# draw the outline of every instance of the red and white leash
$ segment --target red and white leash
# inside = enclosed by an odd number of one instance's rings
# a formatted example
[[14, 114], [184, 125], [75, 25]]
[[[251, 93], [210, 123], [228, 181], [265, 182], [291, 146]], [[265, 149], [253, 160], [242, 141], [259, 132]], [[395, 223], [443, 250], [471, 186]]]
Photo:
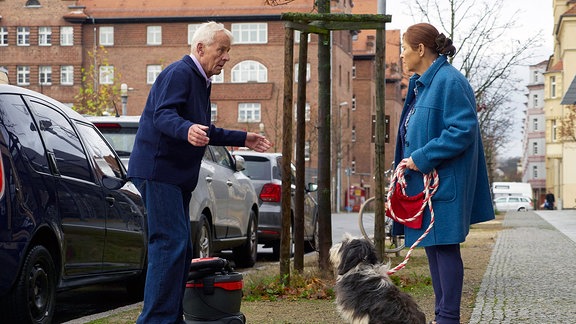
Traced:
[[405, 189], [407, 185], [404, 175], [405, 169], [406, 169], [407, 159], [403, 159], [399, 164], [391, 178], [387, 197], [386, 206], [390, 211], [390, 215], [393, 220], [402, 223], [403, 223], [412, 221], [422, 216], [427, 205], [431, 214], [430, 224], [424, 233], [412, 245], [405, 256], [404, 261], [392, 269], [388, 270], [387, 274], [390, 275], [404, 268], [408, 261], [414, 249], [428, 234], [432, 228], [435, 220], [434, 211], [432, 205], [432, 198], [439, 186], [439, 178], [436, 170], [434, 168], [432, 172], [423, 176], [424, 188], [424, 197], [422, 206], [418, 212], [412, 217], [406, 219], [402, 219], [396, 216], [390, 205], [391, 197], [394, 191], [396, 182], [400, 184], [403, 194], [406, 194]]

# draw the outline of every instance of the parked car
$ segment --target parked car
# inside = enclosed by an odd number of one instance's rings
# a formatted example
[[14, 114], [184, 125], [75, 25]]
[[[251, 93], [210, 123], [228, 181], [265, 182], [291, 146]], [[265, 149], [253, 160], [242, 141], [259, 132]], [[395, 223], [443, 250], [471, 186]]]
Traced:
[[136, 293], [142, 293], [146, 269], [146, 223], [144, 206], [139, 192], [126, 177], [126, 171], [119, 158], [98, 130], [85, 118], [61, 103], [39, 93], [15, 86], [0, 85], [0, 258], [0, 323], [50, 323], [54, 313], [57, 291], [93, 284], [117, 281], [125, 282], [129, 290]]
[[[194, 258], [209, 257], [220, 251], [233, 249], [236, 265], [240, 267], [250, 267], [255, 264], [257, 257], [257, 246], [258, 242], [257, 229], [259, 211], [258, 200], [253, 184], [243, 172], [245, 160], [241, 157], [234, 158], [224, 146], [208, 146], [205, 153], [201, 166], [198, 184], [192, 195], [190, 206], [190, 216]], [[132, 150], [139, 122], [139, 116], [103, 116], [99, 117], [88, 117], [101, 131], [112, 145], [127, 167]]]
[[499, 211], [522, 211], [533, 210], [533, 203], [531, 199], [527, 197], [521, 196], [507, 196], [505, 197], [499, 197], [494, 200], [495, 208]]
[[[240, 150], [233, 153], [237, 156], [243, 157], [245, 161], [245, 168], [244, 172], [252, 181], [259, 196], [260, 214], [258, 226], [258, 235], [259, 241], [266, 247], [272, 247], [273, 251], [273, 257], [278, 260], [280, 253], [280, 238], [282, 226], [281, 199], [282, 171], [282, 153], [262, 153]], [[304, 195], [304, 229], [305, 251], [308, 252], [315, 250], [318, 242], [318, 207], [317, 202], [311, 193], [317, 190], [316, 184], [310, 183], [305, 190]], [[295, 213], [295, 206], [294, 202], [295, 190], [295, 166], [291, 163], [292, 194], [291, 207], [291, 223], [293, 228]]]

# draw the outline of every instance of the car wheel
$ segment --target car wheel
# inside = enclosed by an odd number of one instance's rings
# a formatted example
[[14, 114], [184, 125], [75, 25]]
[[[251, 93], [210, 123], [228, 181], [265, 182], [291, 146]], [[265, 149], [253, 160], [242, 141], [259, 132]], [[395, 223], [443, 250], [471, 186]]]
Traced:
[[3, 317], [8, 315], [8, 322], [21, 323], [51, 323], [55, 307], [55, 298], [57, 279], [56, 271], [52, 257], [48, 250], [42, 246], [35, 246], [28, 252], [17, 283], [12, 292], [3, 303], [2, 308], [4, 308]]
[[[278, 261], [280, 259], [281, 239], [277, 239], [279, 240], [273, 242], [272, 245], [272, 258], [274, 261]], [[292, 256], [293, 254], [293, 231], [292, 226], [290, 227], [289, 236], [291, 237], [291, 241], [289, 247], [289, 255]]]
[[246, 237], [246, 242], [240, 246], [234, 249], [234, 253], [236, 261], [236, 264], [240, 267], [253, 267], [257, 260], [257, 246], [258, 242], [257, 237], [257, 222], [255, 212], [251, 210], [250, 217]]
[[196, 236], [196, 240], [193, 247], [193, 258], [202, 258], [211, 257], [212, 253], [212, 245], [211, 230], [209, 222], [207, 217], [203, 213], [198, 222], [198, 231]]
[[518, 211], [525, 212], [526, 210], [526, 208], [524, 207], [520, 207], [518, 210]]
[[315, 225], [312, 240], [308, 241], [305, 242], [304, 248], [304, 252], [307, 253], [313, 252], [315, 251], [319, 251], [319, 229], [318, 222], [316, 222]]

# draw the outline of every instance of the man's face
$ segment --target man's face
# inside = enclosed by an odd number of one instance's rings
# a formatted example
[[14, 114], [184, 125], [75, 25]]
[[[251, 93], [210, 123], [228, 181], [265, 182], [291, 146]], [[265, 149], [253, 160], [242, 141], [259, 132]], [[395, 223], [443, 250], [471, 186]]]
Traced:
[[230, 60], [229, 52], [231, 47], [231, 41], [224, 32], [218, 32], [213, 43], [209, 45], [199, 44], [198, 49], [199, 61], [208, 78], [214, 75], [220, 74], [226, 62]]

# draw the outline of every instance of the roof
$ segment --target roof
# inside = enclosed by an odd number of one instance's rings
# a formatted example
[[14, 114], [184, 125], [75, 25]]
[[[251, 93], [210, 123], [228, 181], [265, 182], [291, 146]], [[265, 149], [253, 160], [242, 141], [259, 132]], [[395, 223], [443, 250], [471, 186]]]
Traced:
[[217, 20], [218, 17], [233, 16], [237, 16], [264, 15], [279, 15], [285, 12], [310, 12], [314, 9], [312, 0], [295, 0], [286, 5], [273, 6], [267, 5], [265, 0], [215, 0], [209, 1], [187, 0], [134, 0], [128, 1], [106, 0], [78, 0], [77, 4], [86, 7], [86, 12], [90, 17], [99, 18], [173, 17], [210, 17], [211, 20]]
[[568, 89], [561, 102], [562, 105], [576, 105], [576, 76], [575, 76], [570, 85]]

